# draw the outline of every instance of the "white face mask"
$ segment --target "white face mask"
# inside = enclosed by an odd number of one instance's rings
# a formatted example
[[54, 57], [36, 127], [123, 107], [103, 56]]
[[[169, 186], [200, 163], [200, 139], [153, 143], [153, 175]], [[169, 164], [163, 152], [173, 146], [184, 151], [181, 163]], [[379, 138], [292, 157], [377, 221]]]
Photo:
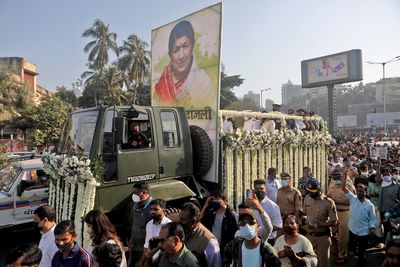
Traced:
[[289, 185], [288, 180], [281, 180], [282, 187], [287, 187]]
[[361, 172], [361, 175], [367, 177], [369, 176], [369, 173], [367, 172]]
[[334, 180], [336, 185], [341, 185], [341, 180]]
[[392, 180], [392, 176], [383, 176], [384, 181], [386, 182], [390, 182]]
[[251, 226], [250, 225], [246, 223], [244, 226], [240, 226], [239, 231], [240, 236], [247, 240], [251, 240], [256, 236], [257, 232], [256, 227], [255, 225]]
[[400, 176], [398, 175], [394, 175], [391, 177], [395, 180], [399, 180]]
[[133, 193], [132, 196], [132, 200], [134, 203], [139, 202], [140, 202], [140, 197], [137, 195]]

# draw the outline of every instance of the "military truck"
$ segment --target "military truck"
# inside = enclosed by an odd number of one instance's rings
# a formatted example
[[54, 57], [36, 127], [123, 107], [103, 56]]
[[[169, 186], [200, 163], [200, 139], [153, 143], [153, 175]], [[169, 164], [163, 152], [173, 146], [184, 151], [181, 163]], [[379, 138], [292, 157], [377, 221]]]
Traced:
[[[114, 224], [127, 226], [127, 213], [132, 202], [132, 183], [144, 181], [149, 182], [152, 197], [165, 199], [171, 207], [177, 207], [186, 199], [192, 197], [205, 197], [213, 188], [223, 188], [227, 191], [230, 202], [235, 206], [241, 201], [245, 189], [251, 187], [251, 181], [265, 176], [267, 167], [278, 167], [280, 172], [284, 168], [299, 179], [303, 165], [311, 166], [318, 175], [324, 177], [326, 169], [326, 157], [324, 153], [328, 136], [324, 130], [306, 133], [283, 130], [270, 133], [259, 130], [252, 132], [240, 131], [228, 133], [221, 133], [219, 158], [213, 158], [213, 149], [207, 133], [200, 127], [189, 125], [185, 109], [181, 107], [143, 107], [134, 105], [125, 107], [114, 106], [89, 108], [72, 112], [66, 121], [57, 150], [57, 154], [72, 155], [87, 157], [102, 170], [97, 175], [97, 183], [94, 207], [107, 213]], [[287, 119], [304, 119], [297, 116], [286, 116], [281, 113], [261, 113], [226, 111], [220, 111], [220, 120], [223, 115], [233, 117], [244, 116], [258, 118], [275, 118], [282, 121], [283, 128]], [[212, 163], [217, 160], [220, 164], [220, 174], [213, 182], [202, 180], [203, 175], [207, 173]], [[320, 117], [308, 118], [308, 120], [317, 120], [323, 129], [324, 122]]]

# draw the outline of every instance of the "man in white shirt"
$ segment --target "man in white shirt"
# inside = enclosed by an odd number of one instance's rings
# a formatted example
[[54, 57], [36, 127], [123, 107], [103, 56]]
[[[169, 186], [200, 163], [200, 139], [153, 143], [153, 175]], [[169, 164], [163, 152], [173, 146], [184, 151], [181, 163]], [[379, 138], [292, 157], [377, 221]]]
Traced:
[[36, 224], [42, 235], [38, 246], [42, 252], [42, 257], [39, 266], [42, 267], [46, 267], [51, 266], [52, 259], [54, 255], [58, 250], [55, 242], [54, 229], [56, 225], [55, 218], [55, 212], [54, 208], [48, 205], [44, 205], [39, 207], [34, 211], [33, 220]]
[[267, 189], [266, 193], [269, 199], [276, 203], [277, 199], [277, 196], [279, 188], [281, 188], [281, 184], [277, 176], [277, 172], [276, 168], [269, 168], [267, 172], [267, 177], [265, 181], [266, 189]]
[[[150, 206], [150, 215], [151, 219], [146, 225], [146, 235], [145, 239], [143, 256], [142, 260], [145, 257], [149, 250], [149, 240], [155, 237], [158, 237], [161, 229], [163, 225], [165, 225], [170, 222], [171, 222], [171, 220], [165, 216], [166, 202], [163, 200], [159, 199], [155, 199], [149, 204]], [[156, 256], [158, 255], [153, 255]]]
[[270, 243], [273, 247], [277, 234], [276, 230], [281, 230], [283, 224], [280, 209], [278, 205], [270, 199], [268, 198], [266, 186], [264, 180], [260, 179], [258, 179], [253, 182], [255, 194], [257, 198], [260, 202], [261, 207], [264, 209], [270, 218], [273, 226], [273, 231], [269, 237], [268, 239], [268, 243]]

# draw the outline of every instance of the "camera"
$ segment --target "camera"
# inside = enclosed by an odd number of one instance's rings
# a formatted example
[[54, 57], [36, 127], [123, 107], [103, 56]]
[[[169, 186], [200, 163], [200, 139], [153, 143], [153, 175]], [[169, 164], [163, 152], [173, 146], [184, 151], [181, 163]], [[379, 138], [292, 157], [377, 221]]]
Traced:
[[149, 240], [149, 248], [152, 249], [153, 249], [159, 246], [159, 245], [162, 240], [162, 238], [156, 237], [155, 237]]

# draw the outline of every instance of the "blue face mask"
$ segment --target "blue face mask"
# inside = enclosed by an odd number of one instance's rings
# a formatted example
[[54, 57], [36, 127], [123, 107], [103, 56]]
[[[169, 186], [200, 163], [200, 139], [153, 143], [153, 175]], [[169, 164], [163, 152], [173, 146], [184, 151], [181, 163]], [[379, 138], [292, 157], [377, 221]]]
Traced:
[[256, 225], [250, 226], [247, 222], [244, 226], [240, 226], [239, 231], [240, 236], [247, 240], [252, 240], [257, 234], [257, 232]]

